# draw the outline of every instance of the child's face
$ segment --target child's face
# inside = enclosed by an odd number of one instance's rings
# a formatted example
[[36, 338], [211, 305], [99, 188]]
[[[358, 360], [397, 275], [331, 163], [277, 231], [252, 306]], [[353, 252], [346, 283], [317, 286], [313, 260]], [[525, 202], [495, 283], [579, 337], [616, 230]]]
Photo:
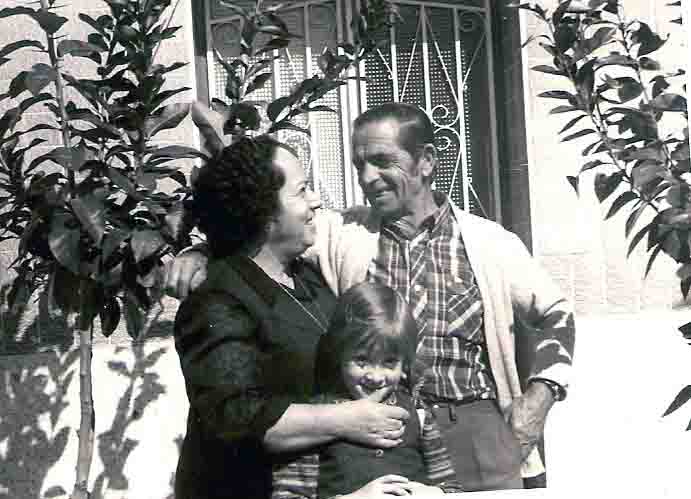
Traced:
[[345, 360], [342, 366], [342, 376], [345, 384], [351, 396], [355, 399], [365, 398], [378, 390], [386, 398], [396, 389], [401, 379], [403, 371], [403, 364], [400, 357], [388, 354], [380, 355], [370, 351], [361, 350], [353, 353], [351, 357]]

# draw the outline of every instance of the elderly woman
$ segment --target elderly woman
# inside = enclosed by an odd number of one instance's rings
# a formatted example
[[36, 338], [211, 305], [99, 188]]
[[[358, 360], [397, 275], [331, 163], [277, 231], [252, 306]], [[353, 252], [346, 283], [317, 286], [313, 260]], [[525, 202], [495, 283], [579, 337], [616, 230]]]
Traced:
[[313, 405], [308, 403], [313, 392], [315, 349], [319, 338], [326, 330], [335, 299], [317, 269], [298, 257], [315, 242], [314, 216], [321, 203], [308, 186], [301, 166], [293, 150], [267, 136], [239, 139], [201, 169], [194, 185], [194, 199], [189, 208], [206, 236], [212, 257], [207, 280], [181, 304], [175, 322], [175, 339], [190, 404], [187, 427], [176, 476], [176, 499], [265, 499], [271, 496], [271, 469], [274, 464], [284, 462], [313, 446], [340, 438], [386, 449], [398, 444], [403, 434], [403, 424], [409, 415], [405, 410], [366, 399], [339, 404]]

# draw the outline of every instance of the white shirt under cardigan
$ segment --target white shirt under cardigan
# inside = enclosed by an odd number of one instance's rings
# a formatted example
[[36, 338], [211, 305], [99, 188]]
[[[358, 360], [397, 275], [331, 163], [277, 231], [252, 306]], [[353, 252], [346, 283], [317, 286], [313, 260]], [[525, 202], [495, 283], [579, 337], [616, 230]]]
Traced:
[[[533, 377], [546, 378], [568, 388], [571, 354], [561, 343], [551, 338], [541, 338], [539, 329], [520, 329], [514, 335], [514, 307], [528, 315], [541, 317], [549, 313], [562, 312], [562, 321], [571, 316], [572, 306], [550, 277], [533, 258], [519, 238], [495, 222], [464, 212], [451, 203], [453, 212], [460, 227], [464, 245], [481, 294], [484, 311], [484, 328], [490, 367], [496, 384], [499, 406], [505, 410], [522, 392], [521, 383]], [[316, 220], [317, 228], [317, 241], [305, 256], [317, 260], [324, 278], [338, 296], [353, 285], [365, 281], [370, 263], [377, 257], [379, 233], [381, 218], [369, 207], [357, 206], [342, 212], [319, 210]], [[557, 344], [560, 358], [565, 359], [539, 372], [531, 372], [531, 359], [539, 350]], [[545, 471], [536, 448], [524, 463], [521, 470], [524, 477], [535, 476]], [[515, 361], [518, 348], [519, 363]]]

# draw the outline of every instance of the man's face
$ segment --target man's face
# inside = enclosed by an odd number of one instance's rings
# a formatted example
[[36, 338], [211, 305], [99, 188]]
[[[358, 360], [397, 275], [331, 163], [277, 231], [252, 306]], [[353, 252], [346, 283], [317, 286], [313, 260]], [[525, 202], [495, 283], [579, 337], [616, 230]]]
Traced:
[[353, 163], [357, 171], [359, 183], [369, 203], [385, 218], [399, 218], [412, 214], [419, 199], [426, 189], [420, 166], [423, 157], [417, 160], [399, 144], [398, 136], [400, 127], [394, 118], [366, 124], [355, 130], [353, 136]]

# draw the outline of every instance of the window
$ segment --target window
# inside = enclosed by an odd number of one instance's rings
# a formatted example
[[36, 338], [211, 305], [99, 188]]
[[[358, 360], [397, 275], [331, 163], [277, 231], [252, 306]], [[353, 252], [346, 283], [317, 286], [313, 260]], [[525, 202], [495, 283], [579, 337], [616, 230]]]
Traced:
[[[280, 131], [280, 138], [300, 150], [308, 176], [327, 206], [339, 208], [363, 202], [350, 160], [350, 126], [354, 118], [368, 107], [388, 101], [401, 101], [416, 104], [426, 111], [434, 123], [440, 162], [434, 187], [447, 193], [459, 206], [474, 213], [493, 219], [501, 219], [499, 199], [500, 177], [496, 102], [495, 97], [492, 22], [490, 0], [466, 0], [410, 1], [397, 2], [403, 21], [384, 36], [385, 45], [351, 74], [366, 77], [359, 82], [352, 81], [327, 95], [324, 104], [336, 109], [338, 113], [311, 113], [302, 124], [311, 130], [311, 138], [297, 132]], [[317, 58], [322, 50], [346, 40], [358, 0], [312, 0], [296, 2], [284, 2], [280, 14], [291, 31], [303, 37], [282, 52], [274, 67], [274, 78], [254, 98], [270, 100], [286, 93], [291, 86], [318, 71]], [[209, 98], [223, 98], [224, 70], [215, 58], [212, 47], [223, 57], [231, 58], [238, 53], [240, 20], [217, 0], [205, 0], [204, 29]], [[234, 2], [245, 7], [253, 5], [252, 0]], [[263, 4], [281, 3], [265, 0]]]

